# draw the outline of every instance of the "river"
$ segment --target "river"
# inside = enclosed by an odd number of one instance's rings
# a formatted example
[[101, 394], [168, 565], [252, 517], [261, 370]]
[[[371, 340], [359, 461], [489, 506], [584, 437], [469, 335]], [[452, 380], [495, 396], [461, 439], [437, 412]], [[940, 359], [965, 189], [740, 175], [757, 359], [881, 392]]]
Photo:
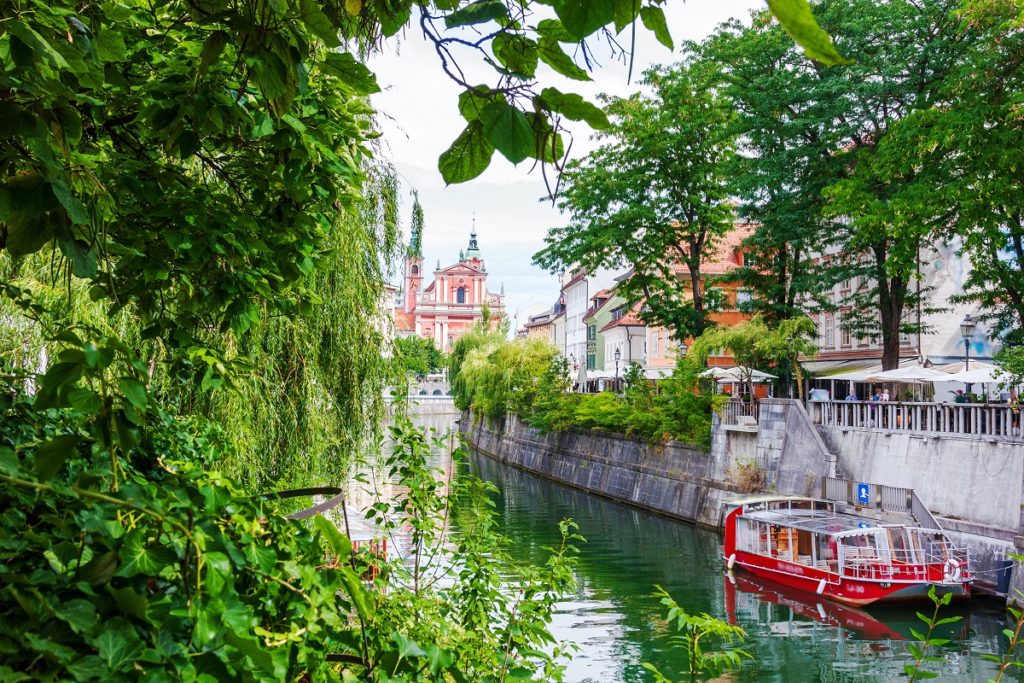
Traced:
[[[663, 610], [651, 592], [661, 585], [690, 613], [704, 613], [739, 624], [748, 632], [745, 648], [755, 657], [740, 672], [719, 680], [768, 682], [827, 681], [904, 681], [903, 665], [910, 660], [911, 629], [923, 629], [912, 608], [855, 610], [755, 582], [741, 573], [731, 580], [723, 570], [721, 536], [572, 489], [502, 465], [481, 455], [471, 455], [455, 476], [472, 473], [497, 486], [496, 507], [502, 533], [511, 539], [518, 561], [541, 563], [545, 558], [543, 547], [558, 544], [558, 521], [571, 516], [587, 541], [580, 546], [576, 593], [560, 603], [552, 625], [555, 638], [575, 643], [580, 649], [567, 665], [566, 680], [571, 683], [610, 683], [654, 680], [641, 663], [651, 662], [666, 674], [684, 671], [685, 657], [669, 648]], [[952, 641], [940, 651], [941, 680], [979, 682], [993, 678], [996, 665], [981, 658], [982, 653], [1003, 653], [1006, 639], [999, 632], [1008, 626], [997, 603], [977, 599], [967, 606], [943, 613], [962, 615], [961, 622], [945, 627], [942, 635]], [[443, 429], [451, 428], [454, 416], [431, 416], [425, 423]], [[438, 452], [439, 465], [444, 466], [448, 454]], [[1024, 680], [1019, 674], [1002, 680]]]

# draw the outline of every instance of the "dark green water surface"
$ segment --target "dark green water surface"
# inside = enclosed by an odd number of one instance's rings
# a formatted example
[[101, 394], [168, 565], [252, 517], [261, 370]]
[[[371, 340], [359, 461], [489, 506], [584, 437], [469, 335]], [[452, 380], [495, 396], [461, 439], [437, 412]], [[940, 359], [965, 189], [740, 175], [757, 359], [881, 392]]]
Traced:
[[[904, 681], [903, 664], [909, 660], [910, 628], [921, 628], [912, 608], [854, 610], [752, 581], [748, 575], [738, 575], [732, 583], [723, 570], [720, 535], [622, 505], [545, 480], [475, 454], [463, 467], [497, 486], [496, 505], [503, 533], [512, 540], [514, 553], [523, 562], [542, 563], [546, 557], [543, 547], [558, 544], [558, 520], [573, 517], [587, 542], [580, 547], [577, 593], [560, 604], [553, 626], [556, 638], [576, 643], [580, 649], [568, 665], [566, 681], [604, 683], [653, 680], [640, 664], [651, 661], [666, 674], [685, 670], [685, 658], [668, 649], [662, 608], [651, 594], [656, 584], [666, 588], [690, 613], [703, 612], [740, 624], [750, 635], [745, 647], [756, 657], [741, 672], [718, 679], [728, 681]], [[986, 681], [994, 676], [996, 665], [980, 658], [983, 653], [1003, 653], [1006, 640], [999, 632], [1008, 625], [997, 603], [977, 600], [966, 607], [948, 611], [964, 618], [942, 632], [953, 641], [938, 653], [943, 661], [930, 665], [943, 681]]]

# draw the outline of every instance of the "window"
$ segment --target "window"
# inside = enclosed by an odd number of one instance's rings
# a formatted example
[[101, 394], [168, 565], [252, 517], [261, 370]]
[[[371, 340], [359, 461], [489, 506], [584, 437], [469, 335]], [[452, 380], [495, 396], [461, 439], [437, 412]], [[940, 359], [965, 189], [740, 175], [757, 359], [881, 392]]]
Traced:
[[841, 345], [844, 347], [851, 347], [851, 333], [849, 328], [844, 326], [845, 327], [841, 327]]
[[826, 330], [825, 346], [830, 349], [834, 347], [834, 323], [833, 316], [829, 315], [825, 315], [825, 332]]
[[587, 353], [587, 370], [596, 370], [596, 354], [592, 353]]
[[659, 332], [654, 332], [652, 340], [652, 356], [655, 357], [659, 356], [660, 336]]
[[465, 303], [465, 287], [459, 287], [456, 292], [457, 296], [457, 303]]
[[415, 275], [419, 274], [419, 268], [417, 265], [413, 265], [412, 268], [412, 274]]
[[742, 307], [752, 301], [752, 293], [748, 290], [741, 289], [737, 291], [736, 298], [737, 307]]
[[587, 336], [588, 340], [592, 341], [596, 339], [596, 325], [588, 325], [587, 332]]

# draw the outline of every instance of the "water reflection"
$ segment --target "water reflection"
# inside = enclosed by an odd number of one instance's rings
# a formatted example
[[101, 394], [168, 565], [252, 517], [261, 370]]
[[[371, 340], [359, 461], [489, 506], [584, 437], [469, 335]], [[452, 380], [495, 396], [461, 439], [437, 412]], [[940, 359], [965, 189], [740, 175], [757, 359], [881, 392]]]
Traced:
[[[577, 683], [650, 681], [642, 662], [651, 661], [665, 673], [685, 670], [685, 657], [667, 647], [667, 629], [658, 600], [651, 595], [655, 584], [664, 587], [689, 612], [704, 612], [740, 624], [750, 635], [746, 648], [756, 657], [741, 673], [722, 680], [793, 682], [797, 681], [862, 682], [907, 680], [901, 669], [909, 659], [910, 628], [918, 628], [913, 608], [857, 610], [807, 600], [741, 574], [734, 586], [723, 573], [719, 535], [598, 498], [504, 466], [482, 456], [471, 456], [463, 468], [498, 486], [495, 503], [503, 533], [513, 541], [513, 555], [523, 562], [540, 563], [547, 557], [543, 547], [558, 543], [558, 520], [572, 516], [588, 541], [581, 546], [576, 593], [560, 604], [552, 626], [557, 638], [575, 642], [581, 649], [568, 665], [566, 680]], [[1006, 642], [999, 632], [1007, 626], [998, 605], [977, 601], [956, 612], [965, 618], [942, 635], [953, 640], [942, 652], [942, 681], [986, 681], [995, 675], [995, 664], [981, 660], [981, 653], [1002, 652]], [[1024, 676], [1016, 674], [1003, 680], [1024, 680]], [[443, 426], [443, 419], [433, 419], [434, 426]]]

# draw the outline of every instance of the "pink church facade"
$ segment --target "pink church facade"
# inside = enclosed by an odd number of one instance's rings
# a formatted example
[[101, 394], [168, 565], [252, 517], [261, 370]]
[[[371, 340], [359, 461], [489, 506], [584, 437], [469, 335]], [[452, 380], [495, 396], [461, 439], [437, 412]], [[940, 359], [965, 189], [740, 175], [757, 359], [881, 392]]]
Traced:
[[504, 293], [495, 294], [487, 290], [487, 271], [478, 246], [475, 227], [471, 233], [468, 248], [457, 263], [442, 268], [439, 263], [433, 274], [433, 281], [424, 286], [425, 276], [420, 248], [421, 235], [414, 235], [410, 252], [406, 259], [401, 311], [396, 311], [396, 330], [398, 334], [412, 334], [433, 340], [436, 346], [444, 352], [449, 352], [457, 340], [483, 318], [485, 305], [495, 323], [504, 316]]

